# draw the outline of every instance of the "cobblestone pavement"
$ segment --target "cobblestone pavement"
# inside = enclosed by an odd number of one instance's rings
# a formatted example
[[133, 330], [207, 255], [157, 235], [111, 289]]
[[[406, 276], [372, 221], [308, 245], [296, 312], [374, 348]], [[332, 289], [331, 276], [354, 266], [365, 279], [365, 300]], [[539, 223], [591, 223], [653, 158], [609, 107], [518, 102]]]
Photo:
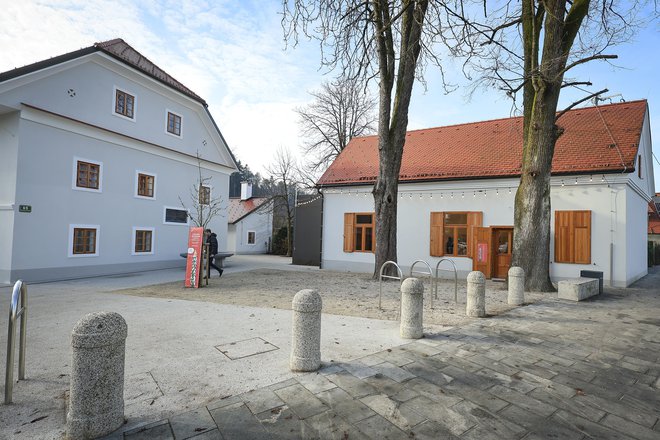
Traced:
[[326, 365], [317, 373], [307, 374], [241, 395], [222, 398], [201, 408], [123, 433], [116, 433], [110, 438], [139, 439], [448, 439], [660, 439], [660, 267], [656, 267], [650, 275], [629, 289], [608, 289], [595, 299], [578, 303], [550, 299], [492, 318], [485, 319], [344, 364]]

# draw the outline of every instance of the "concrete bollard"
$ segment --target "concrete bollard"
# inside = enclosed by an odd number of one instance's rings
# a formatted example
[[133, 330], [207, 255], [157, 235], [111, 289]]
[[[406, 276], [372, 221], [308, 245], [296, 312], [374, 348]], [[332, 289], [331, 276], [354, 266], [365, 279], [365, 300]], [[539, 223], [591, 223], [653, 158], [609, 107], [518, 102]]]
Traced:
[[290, 369], [293, 371], [315, 371], [319, 369], [321, 363], [320, 356], [321, 319], [322, 299], [316, 290], [309, 289], [305, 289], [298, 292], [294, 297], [292, 303], [293, 317], [292, 340], [292, 349], [290, 359]]
[[121, 427], [124, 422], [124, 378], [125, 342], [127, 335], [127, 324], [122, 316], [113, 312], [99, 312], [86, 315], [76, 324], [72, 332], [72, 367], [70, 387], [69, 407], [66, 422], [68, 439], [73, 440], [102, 437]]
[[524, 302], [524, 291], [525, 277], [524, 270], [519, 267], [514, 266], [509, 269], [508, 274], [508, 304], [513, 305], [522, 305]]
[[479, 271], [473, 271], [468, 274], [467, 281], [467, 294], [466, 315], [470, 317], [486, 317], [485, 306], [485, 278], [483, 273]]
[[418, 339], [423, 337], [423, 297], [424, 287], [422, 282], [416, 278], [406, 278], [401, 286], [401, 310], [400, 337], [407, 339]]

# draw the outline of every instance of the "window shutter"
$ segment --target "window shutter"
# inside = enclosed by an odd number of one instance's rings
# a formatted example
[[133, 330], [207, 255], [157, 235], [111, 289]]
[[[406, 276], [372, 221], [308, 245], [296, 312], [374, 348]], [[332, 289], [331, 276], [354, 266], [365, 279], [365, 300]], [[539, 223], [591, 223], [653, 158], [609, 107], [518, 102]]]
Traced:
[[483, 213], [479, 211], [477, 212], [467, 212], [467, 232], [468, 240], [467, 238], [468, 250], [468, 257], [472, 257], [476, 253], [475, 249], [476, 245], [475, 234], [476, 227], [481, 227], [483, 222]]
[[573, 211], [574, 245], [574, 263], [589, 264], [591, 263], [590, 247], [591, 231], [591, 211]]
[[572, 211], [555, 211], [555, 262], [571, 263], [573, 259], [572, 252], [573, 248], [572, 244], [571, 235]]
[[444, 212], [430, 212], [430, 256], [444, 256], [443, 240], [444, 220]]
[[344, 213], [344, 235], [343, 252], [354, 252], [354, 213]]

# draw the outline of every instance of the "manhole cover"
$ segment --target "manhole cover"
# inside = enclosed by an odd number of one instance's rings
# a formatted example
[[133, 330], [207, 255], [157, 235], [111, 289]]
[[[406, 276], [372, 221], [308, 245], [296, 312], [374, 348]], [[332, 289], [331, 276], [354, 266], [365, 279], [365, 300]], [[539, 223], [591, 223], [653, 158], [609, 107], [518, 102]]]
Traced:
[[220, 345], [214, 347], [217, 349], [231, 360], [234, 360], [251, 356], [279, 349], [279, 348], [261, 338], [258, 337], [249, 339]]

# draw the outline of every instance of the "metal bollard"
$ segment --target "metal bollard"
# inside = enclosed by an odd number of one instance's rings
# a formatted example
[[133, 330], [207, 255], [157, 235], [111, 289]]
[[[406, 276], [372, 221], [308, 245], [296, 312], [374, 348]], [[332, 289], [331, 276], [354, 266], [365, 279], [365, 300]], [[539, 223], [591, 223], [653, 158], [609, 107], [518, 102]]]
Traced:
[[466, 315], [470, 317], [486, 317], [485, 306], [485, 278], [483, 273], [479, 271], [473, 271], [468, 274], [467, 281], [467, 294]]
[[402, 283], [401, 290], [401, 310], [400, 337], [407, 339], [418, 339], [423, 337], [423, 297], [424, 287], [422, 281], [416, 278], [408, 278]]
[[127, 335], [127, 324], [122, 316], [113, 312], [99, 312], [86, 315], [77, 323], [72, 332], [72, 366], [69, 407], [67, 418], [67, 438], [71, 440], [95, 438], [109, 434], [122, 426], [124, 422], [124, 377], [125, 343]]
[[305, 289], [298, 292], [294, 297], [292, 304], [293, 316], [292, 339], [292, 349], [290, 359], [290, 369], [293, 371], [314, 371], [319, 369], [321, 363], [320, 356], [321, 321], [322, 299], [316, 290], [309, 289]]
[[508, 304], [513, 305], [522, 305], [524, 302], [524, 291], [525, 277], [524, 270], [519, 267], [514, 266], [509, 269], [508, 274], [508, 296], [507, 300]]

